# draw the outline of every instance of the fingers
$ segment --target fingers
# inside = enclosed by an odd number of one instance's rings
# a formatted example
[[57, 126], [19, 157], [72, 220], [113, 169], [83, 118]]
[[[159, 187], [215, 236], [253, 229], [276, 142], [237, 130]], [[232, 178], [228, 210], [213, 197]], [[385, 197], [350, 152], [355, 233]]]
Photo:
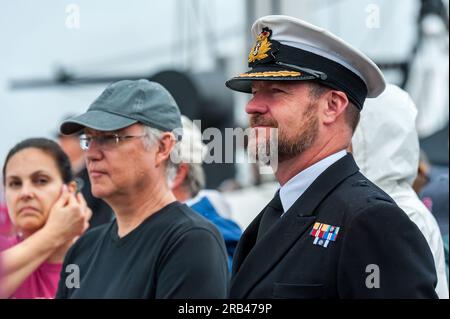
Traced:
[[67, 185], [63, 184], [60, 196], [55, 203], [54, 206], [59, 208], [62, 207], [66, 206], [69, 200], [71, 194], [67, 186]]
[[82, 211], [85, 216], [86, 221], [89, 221], [92, 216], [92, 210], [88, 207], [87, 203], [84, 198], [84, 196], [80, 193], [77, 194], [77, 199], [78, 201], [81, 205]]
[[86, 220], [87, 222], [91, 219], [92, 215], [93, 214], [91, 209], [88, 207], [87, 208], [85, 212]]
[[83, 210], [84, 211], [85, 211], [87, 207], [87, 203], [85, 199], [84, 200], [84, 196], [80, 193], [77, 193], [76, 196], [78, 203], [82, 206]]
[[88, 229], [90, 225], [88, 221], [85, 221], [82, 233], [83, 233]]
[[67, 207], [72, 207], [79, 206], [81, 211], [82, 212], [84, 212], [86, 210], [87, 204], [82, 194], [78, 192], [74, 191], [71, 191], [69, 188], [68, 192], [66, 204]]
[[87, 203], [81, 193], [77, 193], [76, 196], [78, 202], [80, 206], [84, 219], [84, 224], [82, 232], [83, 234], [89, 227], [89, 221], [92, 216], [92, 211], [87, 205]]
[[81, 236], [77, 236], [72, 239], [72, 244], [76, 244], [75, 243], [79, 238]]

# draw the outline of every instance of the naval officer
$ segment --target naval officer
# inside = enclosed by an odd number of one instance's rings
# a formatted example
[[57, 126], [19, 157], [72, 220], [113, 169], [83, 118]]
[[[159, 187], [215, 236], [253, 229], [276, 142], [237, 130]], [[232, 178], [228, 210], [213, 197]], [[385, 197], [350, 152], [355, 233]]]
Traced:
[[[234, 257], [233, 272], [230, 293], [230, 298], [435, 298], [436, 273], [432, 255], [426, 241], [415, 225], [390, 197], [361, 174], [351, 154], [346, 152], [359, 119], [365, 99], [378, 96], [385, 89], [385, 81], [378, 67], [359, 51], [327, 31], [295, 18], [284, 16], [266, 16], [257, 20], [251, 28], [256, 41], [248, 57], [250, 70], [229, 80], [226, 84], [230, 89], [253, 95], [246, 106], [251, 128], [260, 129], [276, 128], [278, 133], [278, 161], [275, 175], [281, 186], [274, 197], [248, 227], [241, 238]], [[258, 133], [249, 144], [270, 144], [270, 136], [264, 140]]]

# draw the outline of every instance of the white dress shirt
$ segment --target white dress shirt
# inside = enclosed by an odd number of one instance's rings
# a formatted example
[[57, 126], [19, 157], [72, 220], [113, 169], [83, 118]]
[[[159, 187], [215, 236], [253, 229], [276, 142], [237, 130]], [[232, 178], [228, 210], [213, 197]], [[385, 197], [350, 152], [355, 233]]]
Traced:
[[320, 175], [330, 166], [343, 157], [347, 154], [346, 150], [342, 150], [323, 159], [302, 171], [293, 177], [284, 185], [280, 189], [279, 193], [284, 212], [282, 216], [288, 211], [295, 202], [309, 187], [316, 179]]

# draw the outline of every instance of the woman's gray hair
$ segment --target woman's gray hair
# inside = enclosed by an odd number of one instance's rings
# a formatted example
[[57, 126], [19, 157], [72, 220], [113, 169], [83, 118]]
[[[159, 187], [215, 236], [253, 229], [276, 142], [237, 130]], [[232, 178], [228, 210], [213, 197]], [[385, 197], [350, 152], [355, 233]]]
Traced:
[[[144, 143], [144, 146], [148, 149], [156, 145], [161, 141], [161, 137], [164, 132], [158, 129], [143, 125], [143, 133], [147, 136], [143, 139]], [[166, 180], [170, 188], [171, 182], [177, 174], [178, 165], [172, 161], [172, 158], [177, 158], [177, 156], [172, 156], [172, 153], [179, 154], [180, 150], [180, 143], [176, 142], [167, 161], [166, 170]], [[174, 138], [175, 140], [175, 135]]]

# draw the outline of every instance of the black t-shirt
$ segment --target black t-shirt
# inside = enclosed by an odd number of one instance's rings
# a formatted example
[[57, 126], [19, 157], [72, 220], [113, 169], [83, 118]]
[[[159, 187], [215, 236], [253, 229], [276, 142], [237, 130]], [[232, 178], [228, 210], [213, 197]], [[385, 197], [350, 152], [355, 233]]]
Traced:
[[212, 224], [183, 204], [174, 202], [150, 216], [135, 229], [120, 239], [116, 220], [112, 222], [89, 231], [78, 240], [67, 253], [63, 266], [56, 298], [227, 298], [229, 273], [227, 267], [227, 255], [223, 240], [219, 232]]

